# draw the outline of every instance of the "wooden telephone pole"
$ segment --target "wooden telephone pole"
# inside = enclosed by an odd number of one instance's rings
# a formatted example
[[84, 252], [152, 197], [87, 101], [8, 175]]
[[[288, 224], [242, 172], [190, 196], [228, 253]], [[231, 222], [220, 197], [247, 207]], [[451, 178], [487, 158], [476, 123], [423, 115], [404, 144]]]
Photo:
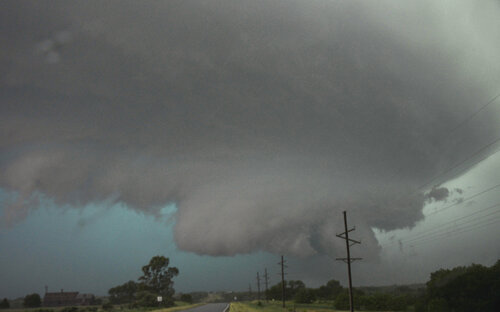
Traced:
[[285, 273], [284, 272], [284, 268], [286, 267], [284, 257], [285, 256], [281, 255], [281, 260], [278, 264], [282, 265], [281, 266], [281, 271], [282, 289], [282, 307], [285, 308], [285, 282], [284, 277]]
[[258, 300], [260, 303], [260, 279], [259, 272], [257, 272], [257, 278], [256, 276], [257, 282], [258, 296]]
[[269, 279], [267, 271], [267, 268], [265, 268], [265, 272], [264, 276], [265, 280], [265, 297], [267, 303], [268, 301], [268, 285]]
[[352, 288], [351, 265], [351, 263], [357, 260], [361, 260], [363, 258], [351, 258], [350, 253], [350, 247], [355, 244], [361, 244], [361, 242], [350, 238], [348, 233], [355, 230], [354, 228], [348, 230], [347, 221], [346, 211], [343, 211], [344, 223], [345, 232], [336, 235], [336, 236], [345, 240], [347, 253], [347, 258], [336, 258], [336, 260], [340, 260], [347, 263], [348, 271], [349, 293], [350, 307], [350, 311], [353, 312], [354, 310], [354, 306]]

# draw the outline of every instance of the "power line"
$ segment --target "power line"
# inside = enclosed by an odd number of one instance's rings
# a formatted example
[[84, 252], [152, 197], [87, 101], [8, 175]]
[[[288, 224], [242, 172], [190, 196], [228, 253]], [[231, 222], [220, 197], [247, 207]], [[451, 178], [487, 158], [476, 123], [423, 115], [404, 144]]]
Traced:
[[490, 157], [500, 152], [500, 149], [494, 152], [490, 153], [485, 153], [485, 156], [476, 160], [470, 164], [469, 165], [468, 167], [464, 168], [459, 171], [457, 171], [453, 174], [456, 176], [458, 176], [462, 173], [468, 170], [477, 164]]
[[444, 171], [436, 175], [423, 184], [418, 187], [417, 189], [419, 190], [423, 188], [429, 184], [434, 181], [439, 177], [450, 172], [460, 166], [467, 162], [469, 160], [475, 157], [481, 153], [485, 150], [499, 142], [500, 142], [500, 137], [494, 140], [473, 153], [460, 162], [448, 168]]
[[[450, 167], [443, 172], [436, 175], [434, 177], [418, 187], [415, 191], [409, 194], [415, 194], [425, 186], [426, 186], [441, 176], [448, 173], [462, 165], [482, 152], [488, 148], [494, 145], [500, 141], [500, 137], [499, 137], [481, 148], [462, 161]], [[499, 187], [499, 185], [492, 187], [492, 188], [471, 196], [467, 198], [461, 202], [455, 203], [447, 207], [431, 213], [425, 216], [429, 216], [435, 214], [452, 207], [478, 196], [491, 190], [495, 188]], [[470, 166], [458, 172], [462, 172], [469, 169], [472, 166], [500, 152], [500, 149], [494, 152], [483, 157], [476, 161]], [[403, 198], [402, 195], [399, 199]]]
[[440, 209], [434, 211], [426, 215], [426, 217], [429, 216], [439, 213], [450, 208], [464, 203], [472, 199], [482, 195], [495, 189], [500, 187], [500, 184], [498, 184], [485, 190], [479, 192], [468, 197], [463, 199], [463, 200], [450, 205]]
[[[441, 233], [451, 229], [458, 227], [456, 226], [470, 225], [478, 222], [479, 219], [479, 223], [486, 220], [481, 220], [481, 219], [500, 213], [500, 210], [498, 210], [488, 214], [474, 218], [465, 222], [458, 224], [452, 224], [444, 228], [438, 229], [424, 233], [408, 240], [403, 240], [400, 242], [405, 243], [409, 243], [421, 240], [426, 238], [433, 237], [436, 235], [443, 234]], [[499, 207], [498, 203], [495, 207]], [[490, 220], [492, 219], [487, 219]]]
[[490, 225], [496, 224], [500, 222], [500, 218], [494, 218], [492, 219], [484, 220], [484, 221], [477, 224], [471, 225], [468, 226], [463, 228], [454, 230], [449, 232], [443, 233], [434, 237], [431, 237], [425, 240], [416, 243], [411, 245], [417, 245], [428, 242], [433, 241], [440, 239], [454, 236], [454, 234], [459, 234], [469, 232], [480, 228], [484, 228]]
[[[417, 191], [422, 189], [440, 177], [446, 175], [480, 155], [491, 147], [500, 142], [500, 137], [499, 137], [480, 148], [461, 161], [444, 170], [444, 171], [434, 176], [423, 184], [418, 187]], [[500, 93], [498, 93], [485, 104], [464, 119], [453, 128], [450, 130], [450, 134], [453, 133], [458, 129], [476, 117], [479, 113], [485, 109], [500, 97]], [[426, 216], [430, 216], [438, 213], [463, 203], [488, 192], [500, 187], [500, 184], [499, 184], [468, 197], [460, 202], [458, 202], [428, 214]], [[427, 231], [419, 234], [408, 241], [404, 241], [405, 243], [417, 241], [425, 238], [425, 236], [429, 236], [432, 232], [441, 231], [444, 229], [436, 229], [431, 232]], [[500, 150], [498, 150], [493, 153], [489, 153], [485, 156], [476, 161], [461, 171], [462, 172], [469, 169], [476, 164], [493, 155], [499, 152]], [[498, 206], [498, 204], [485, 209], [457, 219], [450, 222], [454, 222], [468, 218], [476, 214]], [[459, 225], [468, 224], [475, 220], [486, 217], [484, 216], [467, 221]], [[488, 216], [498, 212], [493, 213], [486, 216]], [[451, 223], [448, 222], [444, 224]]]
[[[418, 241], [420, 239], [426, 238], [426, 236], [437, 234], [441, 234], [438, 232], [446, 231], [450, 226], [443, 228], [441, 228], [445, 225], [452, 224], [452, 228], [457, 226], [456, 222], [469, 218], [497, 207], [500, 207], [500, 203], [490, 206], [467, 215], [444, 223], [438, 226], [425, 231], [420, 232], [415, 235], [385, 244], [381, 245], [384, 247], [398, 243], [405, 243], [407, 244], [414, 241]], [[500, 209], [489, 214], [478, 217], [459, 224], [460, 226], [468, 224], [475, 220], [486, 217], [500, 212]]]
[[[498, 184], [486, 189], [485, 189], [468, 197], [465, 198], [458, 202], [456, 202], [443, 208], [436, 210], [426, 215], [426, 217], [436, 214], [453, 207], [456, 206], [460, 205], [469, 201], [475, 198], [485, 194], [498, 188], [500, 188], [500, 184]], [[495, 204], [497, 205], [490, 206], [484, 209], [475, 212], [467, 216], [462, 217], [445, 223], [440, 226], [450, 223], [463, 219], [476, 214], [490, 209], [499, 206], [500, 204]], [[383, 247], [397, 243], [395, 242], [390, 242], [392, 243], [387, 243], [380, 246]], [[423, 232], [419, 233], [415, 236], [409, 238], [411, 239], [425, 233], [426, 232]]]
[[[452, 134], [458, 129], [473, 119], [482, 111], [490, 105], [497, 99], [500, 97], [500, 93], [499, 93], [494, 96], [485, 104], [478, 109], [474, 111], [469, 115], [466, 117], [454, 127], [452, 129], [448, 130], [448, 134], [447, 135], [443, 137], [443, 139], [447, 138]], [[434, 180], [437, 176], [433, 178], [433, 180], [427, 182], [419, 187], [417, 188], [420, 189], [422, 188]]]
[[487, 103], [474, 112], [463, 120], [455, 127], [451, 130], [450, 129], [450, 133], [452, 133], [456, 131], [459, 128], [467, 123], [471, 120], [478, 114], [492, 103], [498, 98], [500, 97], [500, 93], [489, 100]]

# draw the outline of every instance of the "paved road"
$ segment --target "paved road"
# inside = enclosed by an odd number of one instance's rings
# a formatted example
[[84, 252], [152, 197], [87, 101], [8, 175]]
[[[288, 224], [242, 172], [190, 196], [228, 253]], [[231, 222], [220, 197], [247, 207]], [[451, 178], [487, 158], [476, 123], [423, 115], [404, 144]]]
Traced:
[[226, 308], [228, 305], [228, 303], [210, 303], [212, 304], [208, 304], [190, 309], [189, 310], [185, 310], [183, 311], [194, 312], [223, 312]]

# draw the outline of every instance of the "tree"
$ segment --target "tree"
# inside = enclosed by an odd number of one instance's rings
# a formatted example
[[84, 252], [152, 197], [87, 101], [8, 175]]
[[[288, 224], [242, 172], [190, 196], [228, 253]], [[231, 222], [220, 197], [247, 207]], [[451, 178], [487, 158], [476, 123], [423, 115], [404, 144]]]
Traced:
[[305, 285], [302, 281], [298, 280], [290, 280], [288, 283], [288, 287], [287, 291], [289, 292], [291, 297], [295, 297], [295, 296], [299, 290], [307, 288], [306, 287]]
[[432, 273], [430, 279], [427, 283], [426, 295], [420, 299], [416, 306], [418, 311], [426, 310], [431, 311], [481, 312], [488, 312], [499, 311], [500, 303], [498, 296], [500, 288], [500, 278], [499, 261], [490, 268], [484, 266], [475, 264], [465, 267], [458, 267], [451, 269], [442, 269]]
[[35, 293], [33, 293], [25, 296], [24, 301], [23, 303], [24, 307], [40, 307], [41, 305], [41, 299], [39, 294]]
[[117, 304], [133, 302], [135, 299], [135, 294], [138, 290], [140, 285], [133, 281], [129, 281], [123, 284], [112, 288], [108, 290], [108, 294], [110, 295], [110, 299], [111, 303]]
[[[296, 281], [290, 280], [292, 281], [285, 281], [285, 300], [289, 300], [293, 299], [298, 291], [302, 289], [305, 289], [305, 285], [302, 281], [298, 280]], [[281, 300], [282, 296], [282, 284], [280, 281], [279, 283], [271, 287], [268, 291], [268, 296], [270, 299]]]
[[192, 296], [189, 294], [182, 294], [180, 298], [180, 302], [181, 301], [189, 303], [192, 303], [193, 301]]
[[339, 281], [335, 280], [329, 280], [326, 285], [320, 286], [317, 292], [317, 295], [319, 299], [328, 300], [333, 300], [342, 292], [344, 288], [340, 285]]
[[[157, 296], [153, 293], [149, 291], [139, 291], [136, 295], [137, 299], [135, 303], [137, 305], [141, 307], [155, 307], [159, 305], [159, 303], [157, 300]], [[173, 305], [173, 302], [172, 302], [167, 305]], [[162, 303], [163, 305], [163, 300]]]
[[109, 311], [113, 309], [114, 308], [113, 304], [112, 304], [108, 302], [109, 303], [106, 303], [102, 305], [102, 309], [105, 311]]
[[300, 288], [295, 295], [294, 300], [297, 303], [309, 304], [315, 301], [316, 299], [315, 291], [312, 289], [304, 288]]
[[350, 308], [349, 295], [347, 292], [342, 292], [336, 297], [335, 302], [334, 304], [336, 309], [343, 310], [347, 310]]
[[8, 300], [6, 299], [8, 298], [4, 298], [0, 303], [0, 309], [6, 309], [10, 308], [10, 304]]
[[445, 299], [441, 298], [434, 298], [436, 299], [432, 299], [428, 304], [428, 311], [439, 312], [448, 312], [449, 310], [448, 305]]
[[162, 305], [173, 305], [173, 296], [175, 292], [172, 279], [179, 274], [179, 270], [175, 267], [169, 267], [169, 258], [162, 256], [155, 256], [150, 260], [149, 264], [142, 267], [143, 275], [139, 279], [143, 283], [145, 290], [153, 294], [158, 295], [163, 297]]

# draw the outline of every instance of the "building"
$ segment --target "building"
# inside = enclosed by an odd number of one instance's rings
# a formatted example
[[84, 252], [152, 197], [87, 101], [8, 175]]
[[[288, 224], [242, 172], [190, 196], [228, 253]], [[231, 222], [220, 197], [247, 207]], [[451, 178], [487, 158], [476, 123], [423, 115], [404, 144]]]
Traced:
[[79, 292], [64, 292], [61, 288], [61, 292], [46, 292], [43, 299], [43, 306], [48, 307], [70, 306], [79, 305], [78, 298], [77, 299], [78, 293]]
[[97, 304], [97, 301], [94, 295], [92, 294], [78, 294], [77, 297], [78, 305], [93, 305]]
[[48, 292], [47, 288], [43, 300], [43, 306], [48, 307], [74, 306], [85, 305], [92, 305], [96, 304], [96, 297], [92, 294], [79, 294], [79, 292], [64, 292], [61, 288], [61, 292]]

